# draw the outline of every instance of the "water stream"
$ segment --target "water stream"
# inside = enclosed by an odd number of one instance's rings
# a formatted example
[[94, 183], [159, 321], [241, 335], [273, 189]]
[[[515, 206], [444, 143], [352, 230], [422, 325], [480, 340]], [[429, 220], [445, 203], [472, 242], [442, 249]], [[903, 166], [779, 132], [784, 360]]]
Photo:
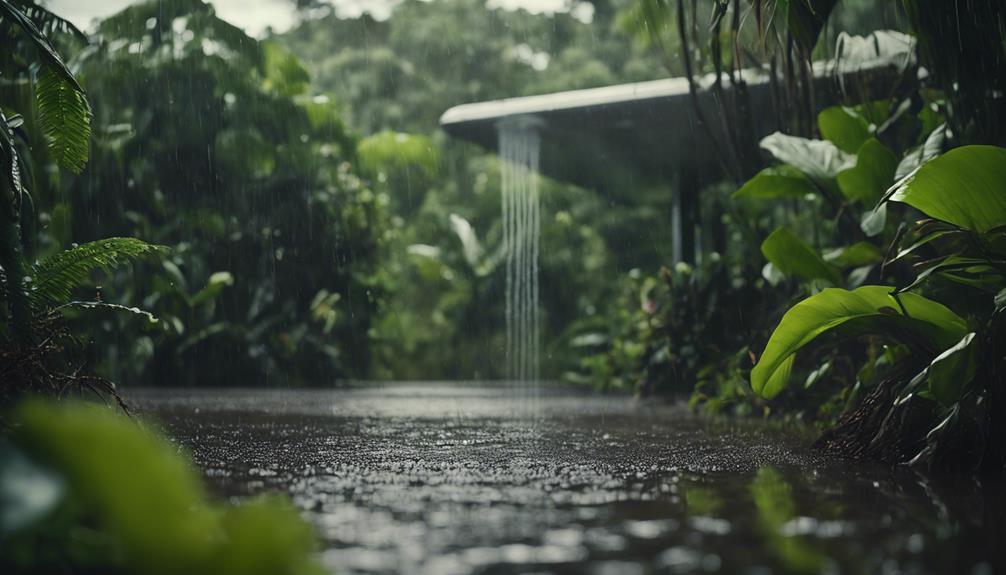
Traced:
[[512, 381], [536, 382], [540, 375], [539, 255], [540, 245], [540, 216], [538, 174], [540, 143], [538, 128], [533, 119], [517, 118], [501, 122], [498, 126], [499, 148], [502, 159], [502, 204], [503, 238], [506, 256], [506, 349], [507, 375]]

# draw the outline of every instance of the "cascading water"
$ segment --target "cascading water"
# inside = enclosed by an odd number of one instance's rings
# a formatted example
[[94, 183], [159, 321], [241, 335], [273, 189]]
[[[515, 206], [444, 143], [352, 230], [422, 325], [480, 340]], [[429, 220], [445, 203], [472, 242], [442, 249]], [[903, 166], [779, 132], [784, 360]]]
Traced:
[[539, 254], [540, 229], [538, 171], [540, 144], [539, 131], [540, 123], [533, 118], [519, 117], [500, 122], [497, 126], [501, 158], [503, 237], [506, 256], [506, 356], [508, 376], [515, 381], [536, 383], [540, 374]]

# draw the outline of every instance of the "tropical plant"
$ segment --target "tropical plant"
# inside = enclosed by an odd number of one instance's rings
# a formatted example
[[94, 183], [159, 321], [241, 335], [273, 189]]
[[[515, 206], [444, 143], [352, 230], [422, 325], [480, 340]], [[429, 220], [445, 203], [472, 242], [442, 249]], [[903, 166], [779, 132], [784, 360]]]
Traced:
[[[501, 307], [502, 269], [482, 265], [497, 256], [501, 238], [498, 159], [479, 147], [448, 138], [438, 129], [437, 119], [449, 107], [466, 102], [659, 78], [659, 61], [612, 25], [616, 12], [632, 1], [595, 2], [592, 22], [571, 11], [535, 14], [488, 5], [482, 0], [451, 0], [436, 2], [401, 2], [386, 20], [347, 17], [321, 6], [294, 28], [273, 39], [297, 54], [311, 71], [315, 88], [332, 92], [349, 124], [363, 135], [357, 150], [358, 168], [375, 192], [388, 196], [393, 225], [385, 240], [381, 269], [386, 285], [374, 323], [375, 378], [493, 378], [505, 375], [498, 359], [506, 325]], [[655, 273], [670, 249], [663, 226], [671, 204], [659, 187], [617, 186], [606, 194], [541, 179], [542, 210], [541, 298], [546, 342], [557, 342], [545, 350], [545, 377], [557, 377], [585, 351], [559, 344], [582, 317], [599, 318], [614, 308], [620, 277], [635, 267]], [[463, 218], [476, 233], [484, 255], [474, 267], [470, 265], [450, 214]]]
[[[35, 94], [34, 102], [12, 97], [19, 109], [10, 115], [0, 106], [0, 250], [0, 265], [4, 278], [2, 294], [6, 311], [1, 333], [11, 347], [2, 354], [7, 385], [3, 392], [5, 398], [28, 389], [65, 389], [68, 383], [78, 382], [95, 389], [95, 382], [108, 391], [111, 387], [97, 378], [81, 378], [47, 370], [45, 363], [60, 351], [55, 342], [70, 336], [64, 329], [54, 326], [53, 313], [75, 308], [91, 309], [102, 307], [145, 313], [139, 310], [99, 301], [71, 301], [73, 291], [88, 280], [95, 269], [109, 270], [125, 262], [160, 250], [137, 239], [115, 238], [83, 244], [54, 254], [34, 263], [27, 262], [21, 225], [25, 215], [22, 207], [31, 201], [29, 183], [45, 159], [73, 173], [80, 173], [88, 159], [91, 113], [84, 91], [51, 44], [46, 33], [65, 32], [83, 37], [72, 25], [32, 2], [2, 0], [0, 4], [0, 24], [5, 46], [13, 46], [22, 58], [4, 62], [4, 71], [14, 79], [15, 93], [19, 84]], [[48, 145], [46, 158], [33, 157], [25, 127], [37, 128]]]
[[78, 326], [95, 343], [94, 359], [97, 370], [124, 383], [181, 384], [205, 380], [221, 386], [272, 382], [327, 383], [342, 377], [363, 377], [369, 373], [373, 316], [385, 294], [383, 271], [378, 263], [389, 228], [387, 195], [369, 185], [357, 171], [356, 139], [340, 120], [341, 106], [333, 95], [311, 91], [308, 72], [292, 54], [273, 41], [258, 41], [217, 16], [210, 4], [197, 0], [138, 2], [98, 24], [93, 43], [73, 61], [94, 105], [94, 136], [89, 167], [81, 177], [62, 180], [59, 194], [40, 202], [40, 221], [40, 245], [49, 245], [66, 220], [72, 237], [140, 236], [172, 248], [169, 258], [140, 264], [135, 275], [115, 274], [105, 284], [126, 305], [149, 309], [163, 321], [157, 331], [116, 316]]
[[[1006, 149], [989, 146], [964, 146], [947, 152], [910, 172], [885, 194], [880, 207], [895, 202], [905, 204], [928, 216], [898, 241], [899, 249], [888, 261], [915, 259], [916, 278], [902, 287], [865, 286], [852, 291], [827, 289], [806, 299], [789, 310], [777, 326], [750, 376], [753, 389], [765, 397], [774, 397], [788, 386], [796, 352], [828, 336], [847, 337], [866, 334], [876, 337], [891, 351], [892, 364], [883, 380], [862, 382], [870, 387], [869, 396], [821, 440], [823, 445], [894, 460], [1002, 471], [1006, 462], [1006, 445], [1000, 433], [1006, 413], [1002, 390], [1006, 375], [1004, 312], [1006, 305]], [[913, 292], [924, 289], [946, 305]], [[946, 306], [956, 307], [966, 313], [966, 319]]]
[[[82, 89], [39, 27], [76, 29], [46, 10], [31, 3], [2, 0], [0, 4], [0, 25], [4, 43], [37, 63], [41, 70], [36, 77], [27, 65], [12, 61], [4, 68], [15, 77], [35, 84], [37, 99], [37, 111], [55, 161], [64, 168], [80, 172], [87, 158], [90, 112]], [[21, 207], [28, 193], [22, 180], [23, 166], [18, 153], [14, 130], [24, 125], [23, 114], [9, 116], [0, 108], [0, 201], [2, 205], [0, 216], [0, 265], [3, 269], [10, 335], [19, 340], [30, 338], [31, 311], [25, 283], [21, 230]]]
[[[1001, 148], [964, 146], [941, 155], [947, 148], [971, 141], [996, 141], [998, 132], [976, 118], [998, 115], [998, 101], [973, 114], [962, 103], [994, 92], [993, 82], [974, 78], [968, 67], [955, 68], [931, 49], [953, 26], [955, 7], [933, 12], [905, 3], [922, 45], [918, 60], [940, 71], [932, 76], [914, 74], [911, 54], [892, 60], [910, 64], [900, 68], [903, 91], [890, 100], [828, 107], [817, 115], [819, 140], [778, 133], [761, 140], [761, 148], [781, 164], [763, 169], [745, 182], [734, 195], [736, 206], [754, 222], [755, 229], [770, 229], [760, 247], [766, 261], [762, 277], [780, 288], [788, 277], [797, 280], [804, 298], [783, 315], [749, 376], [753, 390], [776, 405], [795, 401], [779, 393], [817, 401], [817, 417], [839, 422], [821, 437], [819, 445], [846, 454], [935, 465], [1003, 470], [1001, 375], [1002, 329], [995, 297], [1003, 287], [1001, 234], [1004, 181]], [[885, 45], [904, 45], [893, 32], [876, 32], [872, 43], [845, 35], [834, 51], [847, 54], [837, 70]], [[1002, 59], [1000, 40], [982, 56], [974, 50], [1002, 32], [992, 25], [982, 38], [972, 38], [961, 48], [993, 69]], [[992, 21], [1002, 21], [998, 8], [989, 8]], [[927, 217], [910, 225], [918, 210]]]

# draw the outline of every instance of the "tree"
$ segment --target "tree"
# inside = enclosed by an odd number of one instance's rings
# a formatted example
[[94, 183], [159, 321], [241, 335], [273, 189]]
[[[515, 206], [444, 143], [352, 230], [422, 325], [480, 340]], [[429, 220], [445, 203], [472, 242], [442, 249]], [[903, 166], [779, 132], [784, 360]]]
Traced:
[[307, 92], [309, 76], [297, 59], [274, 43], [258, 42], [216, 16], [211, 6], [198, 0], [175, 0], [136, 4], [99, 24], [94, 43], [74, 61], [94, 103], [95, 138], [90, 169], [64, 183], [65, 197], [46, 206], [48, 219], [62, 212], [76, 238], [139, 234], [172, 248], [170, 257], [130, 279], [118, 275], [110, 283], [125, 304], [149, 307], [163, 320], [159, 329], [142, 329], [114, 319], [82, 326], [98, 343], [100, 368], [124, 381], [141, 380], [148, 384], [211, 381], [216, 385], [263, 383], [267, 381], [318, 382], [368, 373], [369, 325], [381, 289], [377, 266], [386, 200], [369, 190], [354, 173], [355, 140], [344, 128], [331, 97]]

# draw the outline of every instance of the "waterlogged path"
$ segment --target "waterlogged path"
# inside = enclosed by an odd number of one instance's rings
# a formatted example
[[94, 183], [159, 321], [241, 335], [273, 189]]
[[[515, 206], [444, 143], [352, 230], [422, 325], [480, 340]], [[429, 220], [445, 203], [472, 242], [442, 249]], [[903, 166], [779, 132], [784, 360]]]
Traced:
[[268, 492], [287, 492], [319, 530], [324, 542], [323, 563], [335, 573], [581, 573], [604, 574], [667, 573], [1006, 573], [1006, 484], [972, 478], [923, 476], [912, 471], [826, 458], [803, 447], [806, 440], [788, 439], [754, 424], [705, 422], [675, 408], [639, 404], [623, 398], [601, 398], [553, 390], [536, 397], [525, 391], [446, 384], [375, 386], [348, 391], [134, 391], [132, 399], [190, 451], [216, 493], [229, 498]]

